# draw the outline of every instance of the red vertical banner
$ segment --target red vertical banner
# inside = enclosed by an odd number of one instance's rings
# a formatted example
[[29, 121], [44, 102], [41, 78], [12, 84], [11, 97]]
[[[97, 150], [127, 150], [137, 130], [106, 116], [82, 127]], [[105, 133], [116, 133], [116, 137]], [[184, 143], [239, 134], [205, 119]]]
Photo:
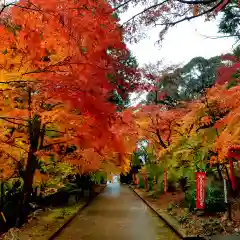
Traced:
[[236, 190], [236, 182], [234, 172], [233, 162], [230, 158], [229, 163], [230, 168], [229, 166], [230, 170], [230, 177], [233, 190]]
[[206, 182], [206, 173], [204, 172], [197, 172], [196, 175], [196, 208], [200, 209], [204, 209], [205, 205], [205, 198]]
[[167, 172], [165, 168], [164, 170], [164, 191], [166, 194], [167, 190]]

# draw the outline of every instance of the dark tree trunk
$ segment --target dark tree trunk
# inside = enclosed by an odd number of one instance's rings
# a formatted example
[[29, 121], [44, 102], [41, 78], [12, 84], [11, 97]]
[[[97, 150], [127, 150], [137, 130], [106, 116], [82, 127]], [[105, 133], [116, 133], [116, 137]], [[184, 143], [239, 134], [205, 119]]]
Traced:
[[29, 135], [30, 145], [29, 150], [26, 167], [24, 174], [24, 181], [22, 197], [21, 197], [19, 205], [19, 212], [17, 220], [16, 225], [19, 226], [25, 221], [29, 213], [29, 201], [31, 194], [34, 175], [36, 169], [37, 163], [37, 158], [35, 155], [38, 149], [38, 146], [40, 134], [41, 122], [39, 116], [35, 115], [32, 120], [29, 124]]
[[232, 196], [234, 197], [235, 195], [235, 193], [233, 189], [231, 181], [227, 167], [225, 166], [226, 175], [227, 175], [229, 189]]
[[219, 163], [217, 163], [217, 169], [220, 180], [223, 181], [223, 177], [221, 172]]
[[1, 197], [0, 202], [0, 210], [2, 211], [4, 203], [4, 183], [2, 180], [0, 184], [0, 188], [1, 194], [0, 192], [1, 196], [0, 197]]

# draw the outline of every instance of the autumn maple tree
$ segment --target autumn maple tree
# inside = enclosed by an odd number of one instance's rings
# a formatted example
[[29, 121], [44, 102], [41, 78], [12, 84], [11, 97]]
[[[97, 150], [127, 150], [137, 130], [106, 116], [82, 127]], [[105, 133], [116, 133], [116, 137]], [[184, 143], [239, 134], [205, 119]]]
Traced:
[[[164, 161], [170, 166], [176, 166], [172, 162], [177, 159], [179, 165], [188, 160], [188, 165], [192, 167], [197, 153], [201, 152], [203, 162], [226, 164], [230, 158], [239, 159], [239, 131], [232, 131], [239, 123], [239, 89], [238, 84], [239, 58], [232, 56], [225, 58], [231, 62], [219, 68], [216, 84], [207, 90], [201, 88], [201, 93], [190, 101], [166, 101], [169, 92], [161, 91], [161, 81], [173, 82], [178, 75], [174, 65], [159, 72], [152, 72], [152, 65], [139, 72], [136, 62], [129, 53], [123, 41], [123, 31], [114, 12], [126, 8], [129, 4], [137, 5], [142, 2], [146, 8], [123, 24], [132, 38], [140, 25], [164, 25], [163, 33], [170, 27], [180, 22], [204, 15], [211, 17], [230, 3], [226, 1], [147, 1], [110, 1], [114, 4], [115, 10], [105, 0], [93, 1], [22, 0], [18, 2], [3, 5], [0, 11], [1, 16], [0, 27], [0, 132], [0, 161], [3, 178], [7, 179], [14, 174], [22, 178], [24, 182], [23, 195], [19, 202], [19, 223], [27, 216], [23, 211], [28, 205], [34, 179], [42, 176], [39, 170], [41, 164], [51, 164], [52, 159], [59, 162], [66, 162], [77, 169], [79, 173], [93, 172], [103, 168], [112, 169], [116, 167], [124, 173], [130, 170], [130, 158], [136, 147], [136, 142], [146, 140], [153, 150], [159, 164]], [[152, 101], [147, 104], [126, 109], [129, 93], [137, 90], [148, 90], [155, 94]], [[151, 80], [145, 84], [146, 77]]]
[[181, 109], [167, 110], [164, 106], [158, 105], [149, 105], [151, 106], [146, 106], [142, 108], [138, 113], [137, 111], [137, 123], [139, 124], [142, 137], [144, 137], [148, 139], [151, 139], [152, 143], [158, 148], [160, 149], [164, 149], [168, 148], [173, 140], [172, 138], [174, 135], [174, 130], [177, 126], [179, 117], [185, 112]]
[[[84, 4], [72, 0], [61, 2], [53, 0], [47, 2], [41, 1], [22, 1], [15, 3], [4, 4], [1, 10], [0, 41], [1, 91], [1, 161], [4, 167], [4, 174], [8, 175], [16, 172], [24, 179], [23, 196], [20, 202], [20, 223], [24, 216], [22, 210], [27, 207], [35, 173], [41, 160], [47, 162], [52, 155], [60, 161], [66, 161], [78, 167], [81, 173], [99, 169], [103, 160], [114, 159], [114, 163], [122, 167], [129, 165], [126, 156], [128, 139], [122, 140], [122, 133], [115, 127], [116, 111], [116, 105], [107, 100], [115, 90], [122, 99], [126, 99], [127, 93], [133, 91], [138, 85], [139, 76], [136, 72], [136, 66], [124, 64], [129, 57], [129, 53], [122, 39], [122, 33], [116, 20], [112, 14], [114, 10], [104, 1], [88, 1]], [[122, 86], [122, 91], [117, 90]], [[18, 172], [21, 168], [24, 172]]]
[[[199, 91], [190, 98], [180, 100], [175, 96], [176, 101], [173, 103], [165, 100], [168, 95], [169, 87], [164, 93], [164, 84], [169, 84], [178, 87], [182, 82], [178, 81], [181, 74], [182, 68], [179, 69], [180, 74], [172, 68], [167, 68], [159, 71], [159, 68], [154, 69], [154, 65], [150, 65], [145, 68], [144, 76], [149, 78], [152, 85], [149, 89], [151, 94], [151, 99], [131, 109], [131, 115], [134, 120], [131, 129], [136, 131], [135, 137], [138, 142], [145, 141], [149, 150], [147, 154], [153, 156], [152, 165], [147, 162], [143, 164], [151, 168], [166, 168], [169, 174], [169, 179], [170, 183], [174, 180], [174, 184], [187, 178], [191, 183], [195, 181], [195, 171], [207, 172], [210, 178], [214, 177], [214, 181], [219, 180], [219, 184], [223, 184], [223, 178], [227, 177], [231, 193], [237, 190], [237, 184], [235, 180], [234, 169], [237, 165], [236, 163], [239, 159], [239, 102], [239, 53], [236, 48], [233, 54], [219, 57], [219, 59], [212, 59], [216, 64], [211, 75], [212, 79], [210, 84], [201, 85], [201, 91]], [[202, 81], [207, 81], [206, 77], [208, 77], [207, 70], [203, 67], [201, 74]], [[157, 169], [146, 172], [151, 182], [152, 173]], [[200, 63], [205, 62], [201, 58]]]

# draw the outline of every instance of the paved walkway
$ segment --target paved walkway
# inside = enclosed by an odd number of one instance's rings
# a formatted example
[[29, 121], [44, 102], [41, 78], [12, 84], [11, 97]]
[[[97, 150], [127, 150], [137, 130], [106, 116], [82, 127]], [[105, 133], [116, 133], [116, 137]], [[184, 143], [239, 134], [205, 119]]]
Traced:
[[141, 201], [132, 191], [128, 186], [121, 186], [118, 184], [109, 184], [105, 189], [103, 193], [98, 196], [83, 212], [76, 217], [73, 221], [56, 239], [59, 240], [133, 240], [178, 240], [179, 238]]

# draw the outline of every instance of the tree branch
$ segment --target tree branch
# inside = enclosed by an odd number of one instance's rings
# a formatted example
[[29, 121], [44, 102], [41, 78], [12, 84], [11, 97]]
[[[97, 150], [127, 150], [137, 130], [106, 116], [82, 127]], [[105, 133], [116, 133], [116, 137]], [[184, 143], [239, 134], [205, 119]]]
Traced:
[[156, 134], [162, 147], [166, 149], [167, 147], [167, 146], [163, 141], [160, 135], [160, 133], [159, 129], [156, 129]]
[[1, 10], [0, 11], [0, 15], [1, 15], [7, 6], [8, 5], [3, 5]]
[[23, 121], [28, 121], [28, 120], [20, 118], [10, 117], [8, 117], [0, 116], [0, 119], [5, 119], [3, 120], [8, 119], [16, 120]]
[[27, 153], [29, 152], [25, 149], [17, 145], [10, 142], [2, 141], [1, 142], [10, 146], [18, 148], [26, 152]]
[[133, 0], [127, 0], [127, 1], [121, 4], [114, 8], [114, 10], [118, 10], [118, 9], [123, 7], [132, 1]]
[[0, 15], [2, 14], [4, 10], [8, 7], [13, 6], [24, 9], [36, 11], [40, 11], [42, 10], [36, 7], [38, 6], [36, 6], [32, 3], [29, 1], [27, 1], [37, 9], [31, 8], [30, 8], [23, 6], [17, 4], [13, 2], [11, 3], [6, 4], [2, 4], [2, 7], [0, 11]]
[[29, 83], [30, 82], [35, 83], [38, 81], [26, 80], [21, 80], [17, 81], [6, 81], [8, 82], [1, 81], [0, 84], [5, 84], [18, 83]]
[[[197, 15], [194, 15], [189, 17], [185, 17], [179, 20], [174, 22], [168, 23], [169, 26], [173, 26], [184, 21], [188, 20], [188, 21], [193, 19], [196, 18], [197, 18], [213, 11], [222, 4], [224, 3], [224, 0], [221, 0], [220, 2], [211, 8]], [[225, 3], [222, 8], [225, 8], [226, 6], [229, 2], [229, 1]], [[156, 26], [164, 25], [168, 25], [166, 24], [156, 24]]]
[[163, 2], [156, 4], [153, 5], [147, 8], [146, 8], [142, 11], [136, 14], [129, 19], [127, 21], [122, 24], [123, 25], [133, 20], [134, 19], [138, 16], [152, 9], [162, 5], [169, 1], [170, 0], [164, 0]]
[[66, 134], [66, 132], [62, 132], [57, 130], [48, 129], [44, 130], [47, 132], [47, 131], [59, 133], [64, 134]]
[[186, 4], [194, 4], [192, 5], [199, 4], [205, 4], [203, 5], [208, 4], [210, 4], [214, 2], [219, 2], [216, 0], [195, 0], [197, 1], [193, 0], [189, 0], [191, 1], [185, 0], [176, 0], [176, 1]]
[[19, 160], [18, 160], [10, 154], [6, 152], [3, 153], [5, 154], [9, 157], [13, 159], [11, 160], [13, 160], [17, 163], [19, 163]]
[[209, 39], [216, 39], [225, 38], [236, 37], [240, 37], [240, 34], [230, 35], [216, 36], [210, 36], [199, 34], [202, 36]]
[[42, 149], [44, 149], [52, 146], [56, 144], [62, 144], [67, 142], [67, 139], [66, 141], [62, 141], [54, 143], [49, 144], [42, 147]]
[[21, 123], [19, 123], [12, 121], [11, 120], [11, 119], [15, 120], [24, 121], [28, 121], [26, 120], [20, 119], [22, 120], [18, 119], [5, 117], [0, 117], [0, 119], [1, 119], [10, 123], [22, 126], [26, 127], [28, 126]]
[[199, 126], [196, 130], [196, 132], [197, 132], [203, 129], [207, 129], [213, 127], [214, 126], [214, 122], [213, 122], [208, 125]]

